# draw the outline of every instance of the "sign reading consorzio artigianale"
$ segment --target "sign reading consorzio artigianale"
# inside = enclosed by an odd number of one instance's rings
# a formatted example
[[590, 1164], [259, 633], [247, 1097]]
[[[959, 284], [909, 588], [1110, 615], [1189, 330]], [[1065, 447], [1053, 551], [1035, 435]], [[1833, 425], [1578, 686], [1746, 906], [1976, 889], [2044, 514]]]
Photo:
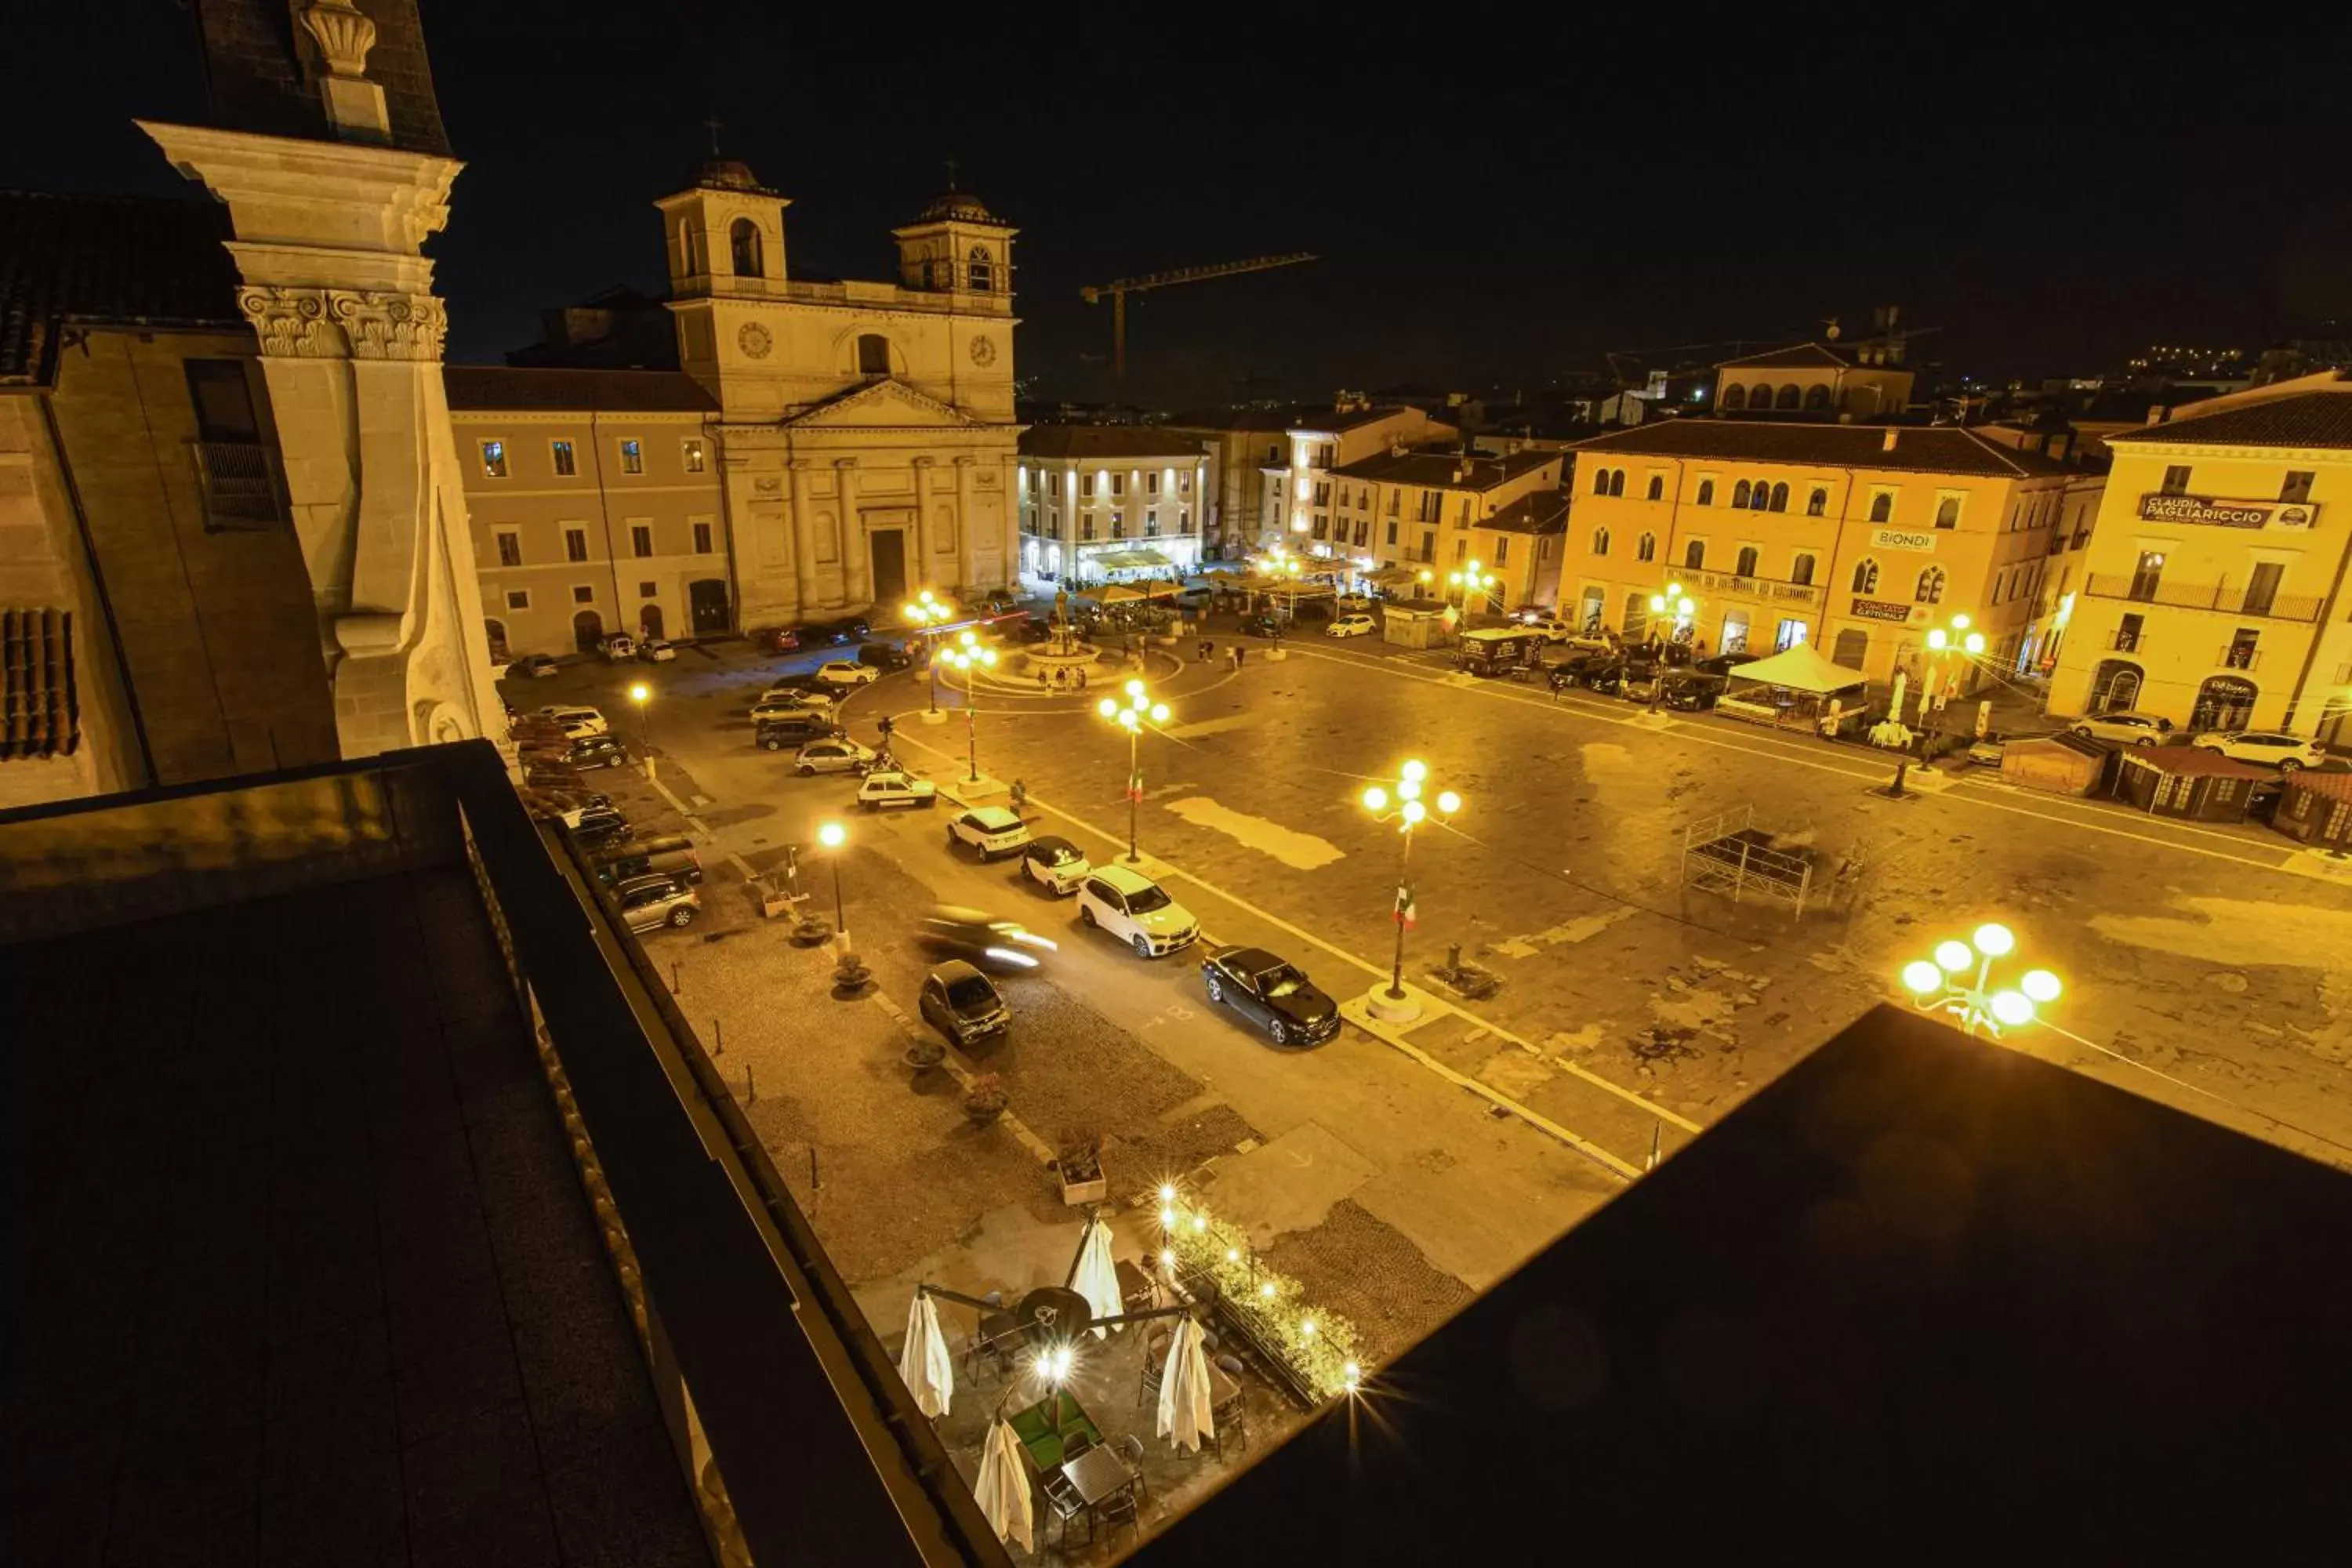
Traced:
[[2215, 500], [2208, 497], [2153, 493], [2142, 495], [2137, 513], [2141, 520], [2258, 530], [2273, 525], [2284, 529], [2305, 529], [2314, 525], [2316, 506], [2306, 502], [2275, 502]]

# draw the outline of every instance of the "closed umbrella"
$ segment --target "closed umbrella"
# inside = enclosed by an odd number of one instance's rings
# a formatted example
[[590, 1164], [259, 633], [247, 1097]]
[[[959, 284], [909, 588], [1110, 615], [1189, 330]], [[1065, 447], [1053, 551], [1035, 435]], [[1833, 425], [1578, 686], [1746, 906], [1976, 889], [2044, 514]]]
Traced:
[[984, 1447], [974, 1491], [984, 1515], [1000, 1538], [1008, 1543], [1017, 1538], [1023, 1548], [1034, 1552], [1032, 1500], [1021, 1447], [1008, 1421], [999, 1419], [992, 1424]]
[[1160, 1385], [1157, 1430], [1181, 1449], [1194, 1450], [1213, 1435], [1211, 1384], [1207, 1359], [1199, 1325], [1187, 1317], [1180, 1321]]
[[953, 1360], [939, 1324], [935, 1302], [919, 1291], [910, 1307], [904, 1347], [898, 1364], [899, 1374], [925, 1415], [937, 1417], [949, 1407], [954, 1384]]
[[[1083, 1239], [1074, 1289], [1087, 1300], [1092, 1315], [1097, 1319], [1118, 1316], [1124, 1311], [1124, 1300], [1111, 1252], [1111, 1238], [1108, 1225], [1099, 1219], [1091, 1221]], [[1105, 1337], [1106, 1330], [1097, 1326], [1092, 1331], [1097, 1339]], [[1123, 1323], [1111, 1326], [1123, 1329]]]

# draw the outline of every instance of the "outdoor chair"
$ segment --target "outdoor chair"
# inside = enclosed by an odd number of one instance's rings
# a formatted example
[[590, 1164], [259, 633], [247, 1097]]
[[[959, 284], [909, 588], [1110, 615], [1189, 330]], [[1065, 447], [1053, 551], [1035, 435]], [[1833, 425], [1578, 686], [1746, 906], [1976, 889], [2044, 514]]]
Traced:
[[[1139, 1541], [1140, 1533], [1139, 1506], [1133, 1491], [1129, 1490], [1117, 1494], [1102, 1502], [1094, 1512], [1105, 1521], [1112, 1531], [1123, 1525], [1135, 1531]], [[1088, 1534], [1091, 1541], [1092, 1527], [1090, 1522]]]
[[1148, 1337], [1137, 1403], [1139, 1406], [1159, 1394], [1172, 1339], [1172, 1332], [1158, 1331]]
[[1091, 1438], [1082, 1431], [1072, 1431], [1065, 1437], [1062, 1447], [1063, 1460], [1065, 1464], [1076, 1459], [1095, 1446]]
[[[1057, 1471], [1046, 1473], [1043, 1479], [1042, 1489], [1050, 1514], [1059, 1527], [1059, 1543], [1065, 1551], [1067, 1546], [1067, 1526], [1071, 1519], [1088, 1516], [1086, 1505], [1076, 1491]], [[1089, 1540], [1092, 1535], [1092, 1521], [1088, 1517]]]
[[1150, 1486], [1142, 1469], [1147, 1453], [1139, 1435], [1131, 1432], [1125, 1435], [1119, 1441], [1118, 1447], [1120, 1455], [1128, 1463], [1135, 1477], [1135, 1484], [1145, 1499], [1149, 1500]]

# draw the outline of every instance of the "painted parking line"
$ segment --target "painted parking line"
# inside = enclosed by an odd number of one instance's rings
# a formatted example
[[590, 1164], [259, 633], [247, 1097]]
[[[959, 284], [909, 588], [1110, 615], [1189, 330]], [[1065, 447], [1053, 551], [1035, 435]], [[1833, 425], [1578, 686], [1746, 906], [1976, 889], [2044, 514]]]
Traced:
[[[2258, 852], [2233, 851], [2189, 842], [2182, 835], [2193, 833], [2229, 843], [2239, 843], [2228, 836], [2192, 826], [2158, 834], [2121, 826], [2089, 815], [2057, 815], [1990, 798], [1990, 786], [1960, 776], [1944, 792], [1920, 791], [1923, 798], [1957, 800], [1983, 808], [2026, 816], [2291, 876], [2290, 855], [2266, 859]], [[1676, 721], [1663, 729], [1624, 714], [1591, 711], [1579, 706], [1571, 710], [1599, 721], [1672, 735], [1673, 739], [1736, 752], [1769, 762], [1811, 769], [1873, 784], [1883, 784], [1889, 776], [1885, 767], [1861, 768], [1777, 749], [1803, 746], [1801, 742], [1769, 737], [1707, 733], [1702, 726]], [[1382, 668], [1403, 678], [1429, 684], [1453, 684], [1444, 679], [1396, 668], [1397, 660], [1349, 658], [1315, 650], [1297, 650], [1334, 662], [1362, 668]], [[1553, 710], [1549, 700], [1481, 683], [1462, 689], [1493, 700]]]

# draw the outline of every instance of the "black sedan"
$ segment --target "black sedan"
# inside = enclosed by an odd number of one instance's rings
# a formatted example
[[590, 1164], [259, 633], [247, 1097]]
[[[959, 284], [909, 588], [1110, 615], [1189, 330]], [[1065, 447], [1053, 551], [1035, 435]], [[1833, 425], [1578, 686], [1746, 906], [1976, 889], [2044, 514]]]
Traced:
[[804, 648], [835, 646], [861, 641], [871, 632], [869, 622], [860, 618], [849, 617], [836, 620], [810, 622], [795, 627], [799, 647]]
[[1265, 1028], [1276, 1046], [1318, 1043], [1335, 1035], [1341, 1020], [1336, 1003], [1296, 967], [1268, 950], [1228, 945], [1211, 952], [1202, 967], [1209, 1001], [1231, 1006]]

